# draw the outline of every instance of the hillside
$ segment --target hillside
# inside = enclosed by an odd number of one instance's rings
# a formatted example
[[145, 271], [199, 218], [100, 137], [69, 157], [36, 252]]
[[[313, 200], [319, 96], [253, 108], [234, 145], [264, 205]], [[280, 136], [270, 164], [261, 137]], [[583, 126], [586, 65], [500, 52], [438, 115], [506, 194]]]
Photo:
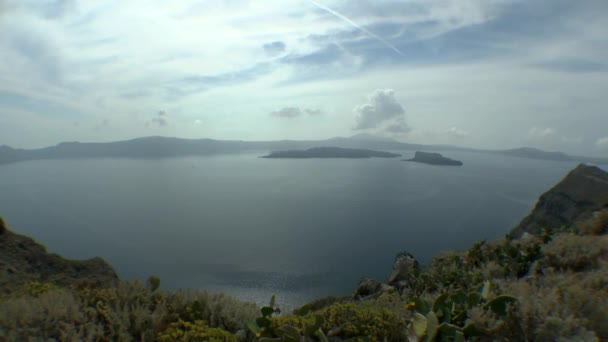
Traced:
[[0, 216], [0, 270], [0, 293], [9, 293], [29, 283], [36, 282], [49, 282], [61, 286], [97, 286], [106, 287], [115, 285], [118, 281], [118, 276], [111, 266], [99, 257], [83, 261], [66, 259], [56, 254], [48, 253], [45, 247], [29, 237], [14, 233], [7, 228], [4, 221]]
[[597, 167], [581, 164], [573, 170], [560, 182], [547, 192], [541, 195], [533, 211], [521, 221], [519, 225], [513, 229], [512, 233], [518, 237], [526, 232], [538, 235], [542, 233], [542, 229], [558, 229], [564, 226], [578, 226], [585, 225], [587, 221], [592, 220], [595, 213], [604, 210], [608, 210], [608, 173]]
[[[115, 276], [107, 264], [97, 261], [99, 272], [85, 262], [72, 262], [46, 253], [43, 247], [32, 240], [10, 232], [2, 222], [0, 260], [27, 275], [19, 283], [3, 282], [4, 297], [0, 298], [0, 336], [7, 340], [34, 340], [191, 341], [530, 341], [599, 341], [608, 339], [608, 326], [604, 323], [608, 313], [608, 208], [605, 201], [607, 172], [596, 167], [580, 165], [540, 198], [535, 209], [505, 238], [494, 241], [480, 241], [464, 251], [452, 251], [439, 254], [426, 265], [420, 265], [413, 254], [403, 251], [398, 253], [392, 266], [387, 265], [385, 280], [363, 279], [350, 296], [321, 298], [299, 308], [292, 313], [281, 313], [272, 298], [267, 306], [260, 308], [224, 295], [197, 291], [166, 292], [159, 289], [160, 280], [152, 275], [145, 285], [123, 280], [114, 285]], [[82, 287], [67, 286], [66, 278], [78, 283], [95, 275], [106, 281], [84, 282]]]

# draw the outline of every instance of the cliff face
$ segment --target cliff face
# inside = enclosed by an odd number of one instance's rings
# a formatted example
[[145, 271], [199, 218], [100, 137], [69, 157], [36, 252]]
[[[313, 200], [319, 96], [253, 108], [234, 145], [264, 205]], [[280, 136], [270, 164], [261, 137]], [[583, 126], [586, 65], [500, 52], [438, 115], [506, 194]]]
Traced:
[[104, 287], [114, 285], [118, 280], [118, 276], [112, 267], [101, 258], [95, 258], [83, 261], [66, 259], [56, 254], [48, 253], [45, 247], [28, 237], [14, 233], [7, 229], [4, 221], [0, 217], [0, 292], [8, 292], [18, 288], [31, 281], [49, 282], [64, 286], [77, 285], [92, 285]]
[[527, 232], [533, 234], [540, 234], [543, 228], [558, 228], [564, 225], [582, 223], [591, 218], [595, 212], [608, 208], [608, 172], [597, 167], [580, 164], [555, 186], [541, 196], [532, 212], [519, 223], [512, 231], [516, 238]]

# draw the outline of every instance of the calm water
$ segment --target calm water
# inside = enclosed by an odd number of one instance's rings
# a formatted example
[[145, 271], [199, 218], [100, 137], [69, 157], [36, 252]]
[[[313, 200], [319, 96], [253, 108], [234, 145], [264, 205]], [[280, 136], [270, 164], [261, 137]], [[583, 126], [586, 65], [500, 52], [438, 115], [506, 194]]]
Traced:
[[400, 250], [408, 250], [424, 262], [440, 250], [465, 248], [474, 241], [501, 237], [532, 208], [538, 196], [562, 178], [576, 164], [450, 152], [445, 155], [464, 161], [464, 167], [441, 167], [383, 159], [357, 160], [270, 160], [256, 158], [257, 154], [151, 160], [110, 159], [33, 161], [0, 166], [0, 213], [17, 232], [32, 236], [47, 246], [49, 250], [71, 258], [104, 257], [124, 279], [143, 279], [152, 274], [160, 276], [164, 288], [197, 288], [226, 291], [248, 301], [265, 302], [275, 292], [280, 305], [291, 307], [318, 296], [352, 293], [361, 276], [384, 278], [389, 275], [393, 257]]

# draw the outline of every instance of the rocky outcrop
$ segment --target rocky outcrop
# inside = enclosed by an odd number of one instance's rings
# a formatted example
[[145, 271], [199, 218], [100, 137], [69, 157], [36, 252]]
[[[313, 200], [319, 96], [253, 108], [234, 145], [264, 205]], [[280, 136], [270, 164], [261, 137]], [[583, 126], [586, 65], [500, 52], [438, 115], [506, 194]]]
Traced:
[[410, 281], [412, 276], [416, 275], [419, 271], [419, 264], [416, 258], [412, 254], [402, 251], [396, 255], [395, 260], [393, 264], [393, 269], [391, 275], [388, 280], [388, 283], [392, 285], [397, 285], [401, 283]]
[[462, 166], [464, 164], [460, 161], [451, 159], [445, 157], [438, 153], [433, 153], [416, 151], [414, 158], [403, 160], [405, 161], [416, 162], [434, 165], [458, 166]]
[[63, 286], [94, 286], [105, 287], [114, 285], [118, 280], [118, 276], [112, 267], [100, 257], [82, 261], [66, 259], [56, 254], [48, 253], [45, 247], [28, 237], [11, 232], [7, 227], [4, 221], [0, 218], [0, 292], [8, 292], [21, 287], [25, 284], [33, 281], [48, 282]]
[[369, 278], [363, 278], [360, 282], [353, 296], [353, 298], [357, 300], [372, 296], [377, 296], [386, 293], [391, 293], [401, 288], [406, 287], [411, 278], [419, 273], [419, 263], [413, 255], [407, 252], [403, 251], [396, 255], [391, 274], [387, 281], [382, 282]]
[[552, 229], [559, 228], [563, 226], [582, 224], [590, 220], [600, 211], [608, 209], [608, 172], [594, 166], [580, 164], [555, 186], [545, 193], [541, 195], [535, 207], [530, 214], [521, 221], [511, 232], [514, 237], [521, 237], [525, 232], [536, 235], [541, 233], [543, 228]]

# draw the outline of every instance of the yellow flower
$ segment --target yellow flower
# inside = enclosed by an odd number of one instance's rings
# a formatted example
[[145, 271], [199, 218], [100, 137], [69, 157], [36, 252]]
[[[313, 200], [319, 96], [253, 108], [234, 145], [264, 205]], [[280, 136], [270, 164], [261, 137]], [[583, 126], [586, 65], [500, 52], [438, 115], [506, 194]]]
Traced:
[[412, 302], [406, 304], [405, 307], [408, 310], [414, 309], [416, 305], [415, 302], [412, 301]]

